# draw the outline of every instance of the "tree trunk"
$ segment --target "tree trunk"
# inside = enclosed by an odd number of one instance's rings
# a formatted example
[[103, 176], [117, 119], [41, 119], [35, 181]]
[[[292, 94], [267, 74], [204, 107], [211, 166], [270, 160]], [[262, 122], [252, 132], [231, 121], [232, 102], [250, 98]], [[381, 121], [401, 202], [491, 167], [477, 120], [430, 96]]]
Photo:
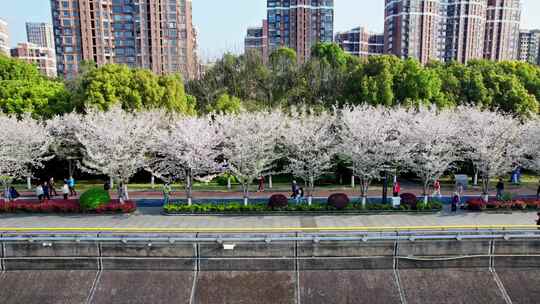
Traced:
[[227, 189], [230, 190], [231, 190], [231, 178], [232, 177], [228, 176], [227, 181]]
[[363, 176], [361, 177], [360, 178], [361, 185], [360, 189], [361, 193], [361, 198], [362, 208], [364, 209], [366, 208], [368, 193], [368, 191], [370, 180], [364, 176]]
[[244, 206], [247, 206], [249, 201], [249, 182], [245, 182], [245, 180], [242, 184], [243, 192], [243, 196]]
[[32, 190], [31, 178], [29, 175], [27, 178], [27, 188], [28, 190]]
[[272, 189], [273, 187], [272, 175], [269, 175], [269, 189]]
[[309, 181], [309, 182], [308, 204], [310, 206], [312, 205], [314, 189], [314, 180], [313, 176], [310, 176]]
[[192, 171], [189, 169], [187, 169], [185, 173], [186, 175], [186, 185], [185, 183], [186, 191], [186, 196], [188, 204], [188, 206], [191, 206], [192, 204], [192, 179], [193, 179], [192, 175]]
[[114, 187], [114, 181], [113, 177], [110, 177], [110, 189], [113, 189]]
[[485, 202], [488, 202], [489, 198], [489, 175], [487, 174], [482, 174], [482, 192], [483, 198]]
[[423, 197], [424, 195], [423, 201], [424, 205], [426, 205], [428, 204], [429, 194], [428, 195], [429, 189], [429, 179], [425, 179], [423, 182]]
[[351, 177], [351, 188], [354, 189], [355, 187], [355, 177], [353, 174]]
[[155, 178], [153, 174], [151, 177], [151, 189], [154, 189], [155, 187]]
[[476, 168], [474, 171], [473, 185], [476, 186], [478, 185], [478, 171]]
[[124, 193], [125, 187], [124, 189], [123, 181], [119, 180], [118, 179], [117, 186], [117, 193], [119, 201], [122, 204], [124, 204], [125, 200], [124, 197]]

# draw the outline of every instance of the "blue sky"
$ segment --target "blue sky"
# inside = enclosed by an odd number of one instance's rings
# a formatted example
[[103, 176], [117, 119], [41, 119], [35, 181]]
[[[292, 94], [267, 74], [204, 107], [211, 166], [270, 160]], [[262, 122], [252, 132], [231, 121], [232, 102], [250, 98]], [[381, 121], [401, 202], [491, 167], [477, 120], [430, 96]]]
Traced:
[[[266, 14], [265, 8], [266, 0], [193, 0], [193, 19], [199, 33], [199, 52], [202, 58], [212, 58], [221, 55], [224, 51], [241, 52], [243, 48], [243, 38], [247, 27], [259, 25]], [[339, 31], [362, 25], [374, 31], [383, 31], [383, 0], [335, 0], [335, 30]], [[0, 0], [0, 18], [6, 19], [9, 23], [12, 45], [26, 40], [25, 27], [25, 21], [44, 22], [50, 22], [50, 0]], [[522, 0], [524, 7], [522, 17], [522, 28], [540, 28], [540, 0]]]

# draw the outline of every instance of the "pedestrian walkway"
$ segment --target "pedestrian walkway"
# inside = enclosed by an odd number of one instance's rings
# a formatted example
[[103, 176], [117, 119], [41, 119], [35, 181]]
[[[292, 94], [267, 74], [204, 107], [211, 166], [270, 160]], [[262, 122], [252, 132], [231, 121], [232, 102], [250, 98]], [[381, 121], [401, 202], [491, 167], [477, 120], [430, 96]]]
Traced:
[[236, 229], [293, 228], [350, 227], [388, 227], [447, 226], [478, 225], [535, 225], [536, 212], [525, 212], [519, 211], [504, 213], [475, 213], [461, 211], [455, 214], [450, 213], [445, 206], [445, 211], [435, 214], [405, 214], [318, 216], [171, 216], [161, 215], [161, 208], [140, 208], [135, 214], [127, 215], [52, 215], [4, 214], [0, 215], [0, 229], [21, 227], [26, 228], [53, 227], [92, 227], [101, 228], [105, 227], [116, 228], [183, 228], [192, 230], [214, 228]]

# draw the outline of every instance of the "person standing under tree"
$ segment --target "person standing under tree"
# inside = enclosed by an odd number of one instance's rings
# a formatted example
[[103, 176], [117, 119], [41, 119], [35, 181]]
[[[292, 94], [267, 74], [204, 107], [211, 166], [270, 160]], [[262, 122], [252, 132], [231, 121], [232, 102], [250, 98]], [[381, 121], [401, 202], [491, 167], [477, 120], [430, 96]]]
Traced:
[[170, 203], [170, 199], [171, 187], [169, 182], [166, 182], [163, 186], [162, 193], [163, 191], [163, 205], [169, 205]]
[[264, 176], [260, 176], [258, 179], [258, 192], [264, 192], [265, 190], [264, 188], [265, 184], [265, 180]]
[[434, 184], [434, 192], [433, 196], [436, 196], [440, 198], [441, 196], [441, 185], [439, 180], [437, 179]]
[[37, 198], [40, 203], [43, 202], [44, 196], [43, 186], [39, 183], [38, 183], [35, 190]]
[[68, 180], [64, 180], [64, 183], [62, 188], [62, 192], [64, 200], [67, 200], [70, 192], [69, 187], [67, 181]]
[[70, 176], [70, 178], [68, 180], [68, 186], [70, 191], [70, 195], [72, 196], [76, 196], [77, 194], [77, 192], [75, 190], [75, 181], [73, 177], [74, 176]]
[[499, 182], [496, 184], [497, 196], [496, 194], [497, 200], [501, 200], [503, 197], [504, 188], [505, 188], [503, 179], [501, 178], [499, 178]]
[[48, 181], [43, 181], [42, 185], [43, 195], [44, 195], [44, 199], [48, 200], [52, 199], [50, 197], [50, 189], [48, 185]]
[[393, 189], [393, 197], [398, 197], [401, 191], [400, 185], [398, 181], [397, 180], [394, 182]]
[[539, 180], [539, 184], [536, 195], [537, 200], [540, 199], [540, 182]]
[[50, 177], [48, 181], [48, 185], [50, 194], [52, 196], [58, 196], [58, 194], [55, 188], [55, 181], [53, 177]]

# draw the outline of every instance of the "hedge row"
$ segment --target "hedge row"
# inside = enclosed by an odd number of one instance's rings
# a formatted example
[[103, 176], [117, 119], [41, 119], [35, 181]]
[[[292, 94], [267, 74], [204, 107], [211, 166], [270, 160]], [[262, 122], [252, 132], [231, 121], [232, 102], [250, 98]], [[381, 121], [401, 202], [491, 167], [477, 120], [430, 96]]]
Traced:
[[533, 199], [513, 200], [506, 201], [498, 200], [490, 200], [487, 202], [480, 198], [476, 198], [467, 201], [466, 205], [466, 209], [473, 211], [496, 210], [540, 210], [540, 200]]
[[[337, 212], [341, 211], [345, 212], [350, 211], [362, 212], [371, 211], [414, 211], [407, 205], [402, 205], [398, 208], [394, 208], [389, 204], [367, 204], [365, 208], [359, 203], [348, 204], [345, 208], [339, 209], [331, 205], [322, 203], [315, 203], [311, 205], [303, 204], [293, 204], [282, 207], [273, 207], [263, 204], [253, 204], [245, 206], [241, 203], [235, 203], [219, 204], [208, 203], [200, 204], [193, 204], [190, 206], [186, 204], [170, 204], [164, 206], [164, 212], [171, 214], [209, 214], [216, 213], [223, 214], [232, 213], [236, 214], [241, 213], [261, 213], [284, 212]], [[442, 204], [435, 202], [431, 202], [426, 205], [422, 204], [418, 204], [416, 211], [438, 211], [442, 210]]]
[[87, 212], [100, 214], [107, 213], [130, 213], [136, 211], [136, 206], [135, 202], [129, 201], [122, 204], [117, 201], [112, 201], [107, 204], [102, 205], [92, 210], [82, 209], [78, 201], [74, 200], [49, 200], [41, 202], [35, 201], [24, 201], [20, 200], [10, 202], [0, 201], [0, 213], [63, 213], [70, 214]]

